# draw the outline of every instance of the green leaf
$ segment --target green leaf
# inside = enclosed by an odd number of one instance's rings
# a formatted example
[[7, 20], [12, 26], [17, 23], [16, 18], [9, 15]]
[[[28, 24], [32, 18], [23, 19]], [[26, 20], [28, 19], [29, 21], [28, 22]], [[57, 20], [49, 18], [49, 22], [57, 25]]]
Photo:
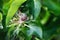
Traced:
[[7, 3], [11, 0], [3, 0], [3, 3]]
[[[14, 1], [12, 0], [9, 1], [3, 4], [3, 9], [2, 7], [3, 13], [3, 15], [2, 24], [5, 29], [6, 26], [6, 16], [8, 12], [8, 8], [9, 10], [11, 3]], [[4, 2], [5, 0], [2, 1]]]
[[[29, 34], [32, 34], [32, 32], [36, 32], [37, 35], [36, 36], [38, 35], [38, 37], [42, 38], [42, 28], [34, 24], [31, 24], [29, 25], [30, 31], [31, 33], [29, 33], [29, 31], [28, 32]], [[31, 30], [33, 31], [31, 32]], [[34, 34], [34, 33], [33, 33]]]
[[33, 35], [38, 36], [36, 37], [42, 38], [42, 34], [43, 36], [42, 32], [42, 28], [34, 24], [29, 24], [28, 27], [28, 29], [24, 28], [23, 33], [25, 31], [26, 38], [24, 39], [29, 40], [31, 40], [32, 36]]
[[46, 28], [43, 32], [43, 39], [46, 40], [50, 39], [52, 36], [57, 34], [57, 29], [59, 28], [55, 27], [56, 28], [53, 27], [51, 28], [49, 30], [49, 27], [47, 31]]
[[47, 6], [50, 11], [54, 13], [54, 15], [59, 16], [60, 14], [60, 7], [59, 3], [57, 4], [58, 3], [51, 1], [53, 0], [44, 0], [43, 3], [44, 6]]
[[12, 36], [13, 32], [16, 28], [14, 27], [18, 24], [15, 23], [8, 26], [9, 29], [7, 33], [6, 40], [10, 40], [11, 36]]
[[[7, 15], [8, 9], [9, 9], [11, 4], [13, 1], [14, 0], [9, 0], [10, 1], [6, 2], [3, 0], [4, 4], [3, 5], [3, 15]], [[7, 0], [6, 0], [6, 1], [7, 1]]]
[[3, 4], [3, 0], [0, 0], [0, 10], [2, 10]]
[[41, 24], [46, 24], [50, 17], [50, 12], [49, 14], [48, 8], [46, 8], [44, 7], [46, 12], [45, 15], [41, 21]]
[[2, 13], [0, 13], [0, 23], [2, 20]]
[[52, 20], [48, 25], [43, 28], [43, 33], [44, 31], [43, 35], [45, 40], [51, 39], [50, 38], [54, 35], [59, 33], [57, 31], [60, 27], [60, 21], [59, 23], [60, 19], [59, 17], [56, 21], [54, 21]]
[[7, 14], [6, 19], [6, 26], [8, 23], [14, 15], [18, 9], [21, 5], [22, 4], [27, 0], [14, 0], [10, 6], [10, 7]]
[[31, 15], [32, 14], [34, 17], [34, 19], [37, 19], [38, 15], [39, 16], [41, 8], [41, 0], [28, 0], [29, 11]]

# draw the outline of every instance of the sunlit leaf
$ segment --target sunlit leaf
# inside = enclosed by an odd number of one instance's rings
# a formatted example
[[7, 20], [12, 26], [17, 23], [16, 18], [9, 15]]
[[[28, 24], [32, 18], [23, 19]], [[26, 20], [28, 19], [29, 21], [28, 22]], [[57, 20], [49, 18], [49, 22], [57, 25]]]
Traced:
[[7, 14], [6, 19], [6, 26], [8, 23], [14, 15], [18, 9], [21, 5], [21, 4], [25, 2], [27, 0], [14, 0], [10, 6], [10, 7]]
[[49, 19], [50, 15], [50, 14], [47, 8], [45, 8], [45, 12], [46, 10], [45, 15], [41, 21], [42, 24], [46, 24]]
[[[3, 15], [7, 15], [8, 9], [9, 9], [11, 4], [13, 1], [14, 0], [9, 0], [9, 1], [3, 4], [3, 13], [4, 11]], [[5, 0], [2, 1], [4, 2]], [[7, 1], [8, 0], [6, 0], [6, 1]]]
[[11, 3], [14, 1], [12, 0], [11, 0], [5, 3], [4, 1], [6, 0], [3, 0], [4, 3], [3, 4], [2, 10], [4, 11], [2, 11], [3, 13], [2, 25], [3, 25], [5, 29], [6, 23], [6, 16], [8, 12], [8, 8], [9, 10]]
[[2, 13], [0, 13], [0, 23], [2, 20]]

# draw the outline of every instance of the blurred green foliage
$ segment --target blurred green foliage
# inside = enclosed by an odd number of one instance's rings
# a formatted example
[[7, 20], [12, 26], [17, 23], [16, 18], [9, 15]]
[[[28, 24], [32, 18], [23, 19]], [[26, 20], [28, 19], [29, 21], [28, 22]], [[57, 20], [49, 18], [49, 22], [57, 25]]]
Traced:
[[[60, 0], [0, 0], [0, 40], [60, 40]], [[21, 18], [22, 15], [22, 20]], [[25, 19], [26, 17], [26, 21]]]

